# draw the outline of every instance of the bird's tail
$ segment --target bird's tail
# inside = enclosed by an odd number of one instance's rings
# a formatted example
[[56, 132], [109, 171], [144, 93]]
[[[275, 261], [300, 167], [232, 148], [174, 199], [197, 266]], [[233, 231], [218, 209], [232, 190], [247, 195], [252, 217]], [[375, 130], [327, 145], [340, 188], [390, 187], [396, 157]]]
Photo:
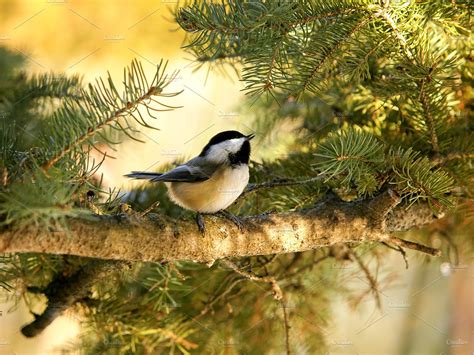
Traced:
[[124, 175], [124, 176], [135, 179], [141, 179], [152, 180], [162, 175], [161, 173], [155, 173], [145, 172], [133, 171], [129, 174]]

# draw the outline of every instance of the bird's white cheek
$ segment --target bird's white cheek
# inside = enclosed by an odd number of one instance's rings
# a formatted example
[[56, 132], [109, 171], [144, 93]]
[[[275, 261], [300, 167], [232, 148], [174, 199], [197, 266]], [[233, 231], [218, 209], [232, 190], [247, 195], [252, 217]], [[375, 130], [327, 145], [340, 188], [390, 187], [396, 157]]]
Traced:
[[214, 147], [212, 147], [208, 153], [206, 158], [210, 161], [212, 161], [218, 163], [224, 162], [226, 161], [228, 156], [228, 152], [224, 149], [218, 146]]
[[224, 162], [228, 160], [229, 154], [234, 154], [238, 152], [242, 146], [242, 145], [245, 140], [243, 137], [238, 139], [233, 139], [223, 142], [211, 147], [207, 154], [207, 159], [214, 162]]

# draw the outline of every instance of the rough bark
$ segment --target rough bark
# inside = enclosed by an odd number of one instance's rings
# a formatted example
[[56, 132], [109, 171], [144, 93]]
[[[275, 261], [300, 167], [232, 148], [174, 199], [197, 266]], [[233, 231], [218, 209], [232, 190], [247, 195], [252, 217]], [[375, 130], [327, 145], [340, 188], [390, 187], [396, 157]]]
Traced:
[[[244, 218], [245, 228], [241, 232], [232, 222], [222, 218], [211, 216], [205, 218], [206, 226], [206, 235], [202, 235], [193, 221], [172, 219], [155, 214], [149, 214], [145, 217], [135, 216], [97, 216], [90, 220], [73, 219], [69, 221], [69, 231], [50, 231], [34, 229], [27, 229], [20, 231], [5, 231], [0, 234], [0, 252], [13, 253], [31, 252], [74, 255], [94, 258], [136, 261], [160, 261], [189, 260], [211, 264], [216, 260], [224, 258], [306, 251], [339, 243], [360, 243], [372, 241], [386, 242], [390, 243], [390, 232], [404, 230], [434, 221], [435, 217], [426, 205], [415, 205], [408, 209], [398, 205], [399, 198], [390, 192], [386, 192], [370, 200], [354, 202], [344, 202], [332, 196], [327, 197], [313, 207], [308, 209], [283, 213], [272, 213]], [[437, 251], [429, 248], [431, 254], [436, 255]]]

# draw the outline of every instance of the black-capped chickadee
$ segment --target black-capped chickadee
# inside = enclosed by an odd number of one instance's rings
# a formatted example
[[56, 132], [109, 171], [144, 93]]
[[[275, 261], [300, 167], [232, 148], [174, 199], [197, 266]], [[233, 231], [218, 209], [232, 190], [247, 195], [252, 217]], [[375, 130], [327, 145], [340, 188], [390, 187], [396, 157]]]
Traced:
[[201, 214], [213, 214], [219, 212], [242, 228], [242, 224], [239, 219], [224, 210], [236, 200], [247, 186], [249, 179], [249, 170], [248, 166], [251, 148], [249, 142], [255, 135], [246, 135], [234, 130], [217, 133], [206, 145], [198, 156], [179, 166], [165, 173], [155, 173], [134, 171], [124, 176], [137, 179], [145, 179], [155, 182], [164, 182], [168, 189], [168, 194], [172, 201], [183, 208], [197, 212], [196, 220], [201, 232], [204, 233], [204, 223]]

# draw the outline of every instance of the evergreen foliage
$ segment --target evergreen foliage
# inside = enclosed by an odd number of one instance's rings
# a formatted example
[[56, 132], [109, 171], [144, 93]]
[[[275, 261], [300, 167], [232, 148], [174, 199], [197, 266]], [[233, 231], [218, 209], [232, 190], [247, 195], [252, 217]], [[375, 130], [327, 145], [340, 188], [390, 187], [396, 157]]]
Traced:
[[[195, 56], [197, 65], [229, 66], [240, 72], [249, 98], [245, 110], [255, 117], [254, 125], [263, 145], [290, 120], [296, 128], [289, 154], [251, 164], [251, 183], [307, 180], [311, 182], [249, 192], [230, 208], [241, 215], [300, 209], [314, 205], [331, 189], [341, 198], [350, 201], [375, 196], [389, 188], [401, 196], [407, 205], [428, 202], [435, 212], [449, 210], [451, 216], [445, 224], [448, 256], [458, 235], [457, 244], [467, 243], [473, 220], [459, 223], [464, 215], [472, 219], [474, 141], [473, 136], [473, 69], [469, 35], [471, 9], [467, 3], [427, 1], [261, 1], [192, 2], [177, 9], [176, 21], [187, 34], [185, 49]], [[261, 276], [273, 276], [284, 292], [286, 305], [275, 301], [270, 283], [253, 282], [223, 265], [206, 266], [189, 263], [137, 263], [119, 268], [96, 283], [74, 309], [84, 325], [80, 341], [70, 346], [71, 351], [80, 347], [84, 353], [102, 353], [221, 352], [225, 346], [237, 352], [261, 353], [284, 352], [285, 316], [289, 316], [293, 352], [321, 353], [327, 344], [323, 329], [330, 319], [330, 300], [333, 295], [346, 295], [356, 304], [371, 292], [353, 293], [343, 281], [357, 273], [373, 281], [364, 262], [375, 259], [378, 266], [388, 247], [345, 245], [302, 253], [242, 258], [236, 263], [240, 269]], [[161, 61], [151, 81], [136, 60], [124, 71], [123, 88], [118, 88], [109, 76], [86, 86], [81, 77], [54, 74], [28, 75], [22, 71], [22, 57], [0, 48], [0, 134], [1, 140], [0, 229], [19, 229], [35, 226], [52, 230], [67, 228], [67, 218], [102, 214], [147, 213], [153, 202], [160, 200], [159, 212], [175, 217], [188, 217], [188, 213], [168, 202], [164, 186], [143, 186], [123, 196], [116, 191], [104, 191], [97, 173], [102, 161], [91, 161], [89, 153], [101, 143], [113, 146], [123, 139], [140, 139], [138, 130], [151, 128], [149, 117], [177, 107], [168, 102], [176, 93], [166, 92], [175, 74], [167, 74], [166, 64]], [[0, 285], [8, 299], [26, 300], [31, 310], [39, 314], [53, 281], [91, 264], [90, 260], [65, 256], [20, 254], [0, 257]], [[334, 265], [359, 261], [360, 268], [346, 269]], [[427, 241], [432, 237], [429, 229], [416, 234]]]

